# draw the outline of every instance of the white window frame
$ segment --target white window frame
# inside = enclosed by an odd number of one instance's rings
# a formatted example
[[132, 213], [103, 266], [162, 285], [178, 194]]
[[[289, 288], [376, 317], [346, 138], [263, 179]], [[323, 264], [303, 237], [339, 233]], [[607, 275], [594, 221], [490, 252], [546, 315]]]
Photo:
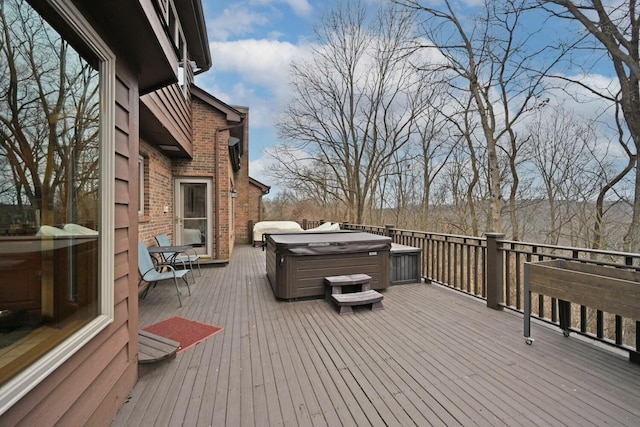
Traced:
[[145, 207], [144, 209], [145, 201], [145, 157], [142, 155], [138, 155], [138, 176], [139, 184], [138, 207], [138, 216], [145, 216]]
[[188, 60], [186, 40], [183, 34], [180, 30], [178, 35], [179, 39], [179, 43], [182, 47], [182, 49], [178, 49], [179, 59], [177, 74], [178, 74], [178, 84], [180, 87], [181, 92], [185, 99], [188, 98], [188, 94], [187, 75], [188, 71], [187, 69], [190, 65]]
[[[207, 221], [205, 241], [206, 241], [205, 253], [200, 255], [209, 256], [212, 254], [213, 242], [212, 224], [214, 220], [212, 211], [213, 201], [212, 193], [213, 183], [212, 179], [208, 178], [174, 178], [174, 214], [176, 218], [183, 218], [183, 202], [182, 198], [181, 185], [190, 183], [206, 185], [206, 219]], [[174, 227], [174, 240], [176, 244], [182, 244], [180, 231], [183, 225], [176, 221]]]
[[178, 84], [185, 99], [188, 99], [189, 88], [187, 84], [187, 69], [190, 65], [188, 61], [188, 52], [187, 45], [182, 26], [175, 4], [174, 0], [169, 0], [166, 7], [167, 10], [165, 19], [171, 35], [172, 42], [176, 50], [178, 58], [177, 70]]
[[0, 388], [0, 414], [5, 412], [89, 342], [100, 332], [114, 321], [114, 243], [113, 238], [115, 206], [114, 180], [115, 176], [115, 78], [116, 58], [114, 54], [73, 4], [71, 0], [47, 0], [50, 6], [83, 41], [99, 61], [101, 109], [100, 114], [100, 204], [99, 274], [99, 314], [86, 325], [10, 380]]

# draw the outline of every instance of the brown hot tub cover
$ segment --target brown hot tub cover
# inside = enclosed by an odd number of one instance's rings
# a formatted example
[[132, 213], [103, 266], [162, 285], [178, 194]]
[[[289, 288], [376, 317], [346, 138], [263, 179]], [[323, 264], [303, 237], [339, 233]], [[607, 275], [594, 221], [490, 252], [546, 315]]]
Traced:
[[327, 233], [280, 234], [274, 234], [270, 236], [275, 246], [276, 251], [281, 255], [289, 254], [294, 255], [318, 255], [348, 253], [365, 252], [385, 250], [390, 250], [391, 246], [391, 238], [384, 236], [380, 236], [362, 232], [329, 232]]
[[363, 232], [339, 231], [330, 232], [279, 234], [270, 234], [267, 239], [266, 269], [269, 281], [277, 298], [292, 299], [324, 296], [326, 287], [323, 277], [359, 273], [371, 275], [373, 289], [383, 289], [388, 287], [390, 282], [389, 265], [389, 254], [391, 246], [391, 238]]

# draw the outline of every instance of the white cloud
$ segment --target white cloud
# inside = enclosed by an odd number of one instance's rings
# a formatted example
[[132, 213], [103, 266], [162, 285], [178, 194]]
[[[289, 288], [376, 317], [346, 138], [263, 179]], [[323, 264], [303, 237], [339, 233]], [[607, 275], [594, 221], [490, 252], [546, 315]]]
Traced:
[[226, 40], [234, 36], [242, 36], [255, 31], [256, 27], [268, 24], [269, 20], [267, 16], [251, 9], [245, 4], [233, 5], [225, 9], [213, 19], [209, 19], [207, 25], [207, 30], [210, 38], [214, 40]]
[[[584, 87], [577, 84], [567, 84], [566, 88], [562, 88], [560, 83], [551, 77], [548, 81], [555, 89], [549, 90], [549, 93], [556, 104], [562, 104], [571, 109], [585, 119], [597, 120], [606, 122], [613, 119], [612, 115], [614, 111], [611, 102], [596, 95]], [[584, 75], [563, 76], [609, 96], [613, 97], [619, 90], [619, 81], [615, 78], [594, 74]]]
[[274, 179], [268, 173], [269, 170], [271, 170], [274, 163], [274, 160], [268, 157], [263, 156], [263, 157], [249, 163], [249, 168], [251, 177], [263, 183], [272, 186]]
[[217, 71], [238, 73], [245, 81], [262, 85], [269, 85], [278, 84], [278, 80], [282, 79], [286, 80], [289, 65], [292, 59], [298, 55], [303, 48], [288, 42], [263, 39], [247, 39], [238, 41], [222, 42], [210, 42], [210, 48], [214, 63], [214, 67]]
[[[237, 2], [227, 7], [223, 10], [216, 9], [214, 18], [209, 19], [207, 23], [207, 28], [210, 39], [224, 41], [236, 37], [241, 37], [261, 32], [262, 28], [273, 24], [273, 20], [278, 20], [288, 15], [285, 11], [279, 9], [279, 4], [284, 4], [290, 7], [294, 14], [300, 17], [305, 18], [310, 16], [312, 12], [312, 7], [307, 0], [253, 0], [249, 1]], [[278, 33], [274, 31], [273, 35], [281, 35], [284, 33]]]
[[[253, 126], [271, 126], [273, 122], [273, 115], [289, 100], [289, 79], [288, 72], [291, 61], [308, 51], [308, 46], [302, 45], [295, 45], [285, 41], [248, 39], [228, 42], [213, 42], [209, 44], [214, 64], [213, 70], [202, 77], [204, 90], [216, 89], [211, 92], [225, 101], [235, 105], [244, 105], [251, 107], [251, 120]], [[240, 76], [238, 80], [242, 82], [230, 87], [221, 88], [218, 82], [211, 83], [211, 79], [215, 79], [216, 72], [225, 73], [234, 73]]]
[[284, 3], [288, 4], [298, 16], [308, 16], [312, 13], [312, 8], [307, 0], [284, 0]]
[[274, 161], [273, 159], [265, 156], [263, 156], [254, 161], [250, 161], [249, 165], [250, 177], [255, 179], [262, 183], [271, 187], [269, 196], [273, 197], [282, 191], [282, 188], [277, 180], [273, 176], [269, 174], [269, 171], [273, 169]]
[[289, 6], [293, 10], [296, 15], [300, 16], [305, 17], [310, 15], [313, 9], [308, 0], [255, 0], [255, 3], [264, 5], [285, 4]]

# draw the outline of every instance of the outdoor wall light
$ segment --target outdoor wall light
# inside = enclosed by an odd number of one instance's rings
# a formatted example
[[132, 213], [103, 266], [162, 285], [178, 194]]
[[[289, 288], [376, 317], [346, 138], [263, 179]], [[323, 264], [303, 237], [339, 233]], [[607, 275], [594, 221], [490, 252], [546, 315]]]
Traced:
[[237, 198], [237, 194], [238, 194], [236, 189], [231, 189], [230, 192], [232, 198]]

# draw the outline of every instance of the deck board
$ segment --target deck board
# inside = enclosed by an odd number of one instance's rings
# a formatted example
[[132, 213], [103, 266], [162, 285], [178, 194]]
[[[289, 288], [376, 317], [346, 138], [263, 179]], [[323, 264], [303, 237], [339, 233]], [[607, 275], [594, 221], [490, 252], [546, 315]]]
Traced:
[[165, 362], [140, 366], [140, 380], [113, 422], [114, 426], [148, 425], [309, 426], [366, 425], [411, 426], [494, 425], [523, 426], [552, 425], [640, 425], [640, 366], [630, 364], [625, 355], [573, 336], [565, 338], [559, 330], [533, 322], [532, 335], [536, 340], [532, 347], [524, 344], [522, 315], [513, 312], [491, 310], [481, 301], [438, 286], [424, 283], [393, 286], [383, 292], [385, 310], [371, 311], [366, 307], [356, 307], [354, 315], [340, 317], [332, 304], [322, 299], [288, 302], [275, 300], [265, 274], [265, 253], [258, 247], [238, 246], [228, 266], [204, 268], [189, 297], [184, 288], [182, 309], [178, 307], [175, 289], [171, 283], [158, 284], [140, 304], [140, 328], [176, 315], [224, 327], [222, 332]]
[[166, 359], [175, 357], [176, 353], [180, 346], [178, 342], [162, 337], [156, 335], [143, 330], [138, 331], [138, 343], [139, 347], [138, 356], [139, 363], [149, 363], [158, 362]]

